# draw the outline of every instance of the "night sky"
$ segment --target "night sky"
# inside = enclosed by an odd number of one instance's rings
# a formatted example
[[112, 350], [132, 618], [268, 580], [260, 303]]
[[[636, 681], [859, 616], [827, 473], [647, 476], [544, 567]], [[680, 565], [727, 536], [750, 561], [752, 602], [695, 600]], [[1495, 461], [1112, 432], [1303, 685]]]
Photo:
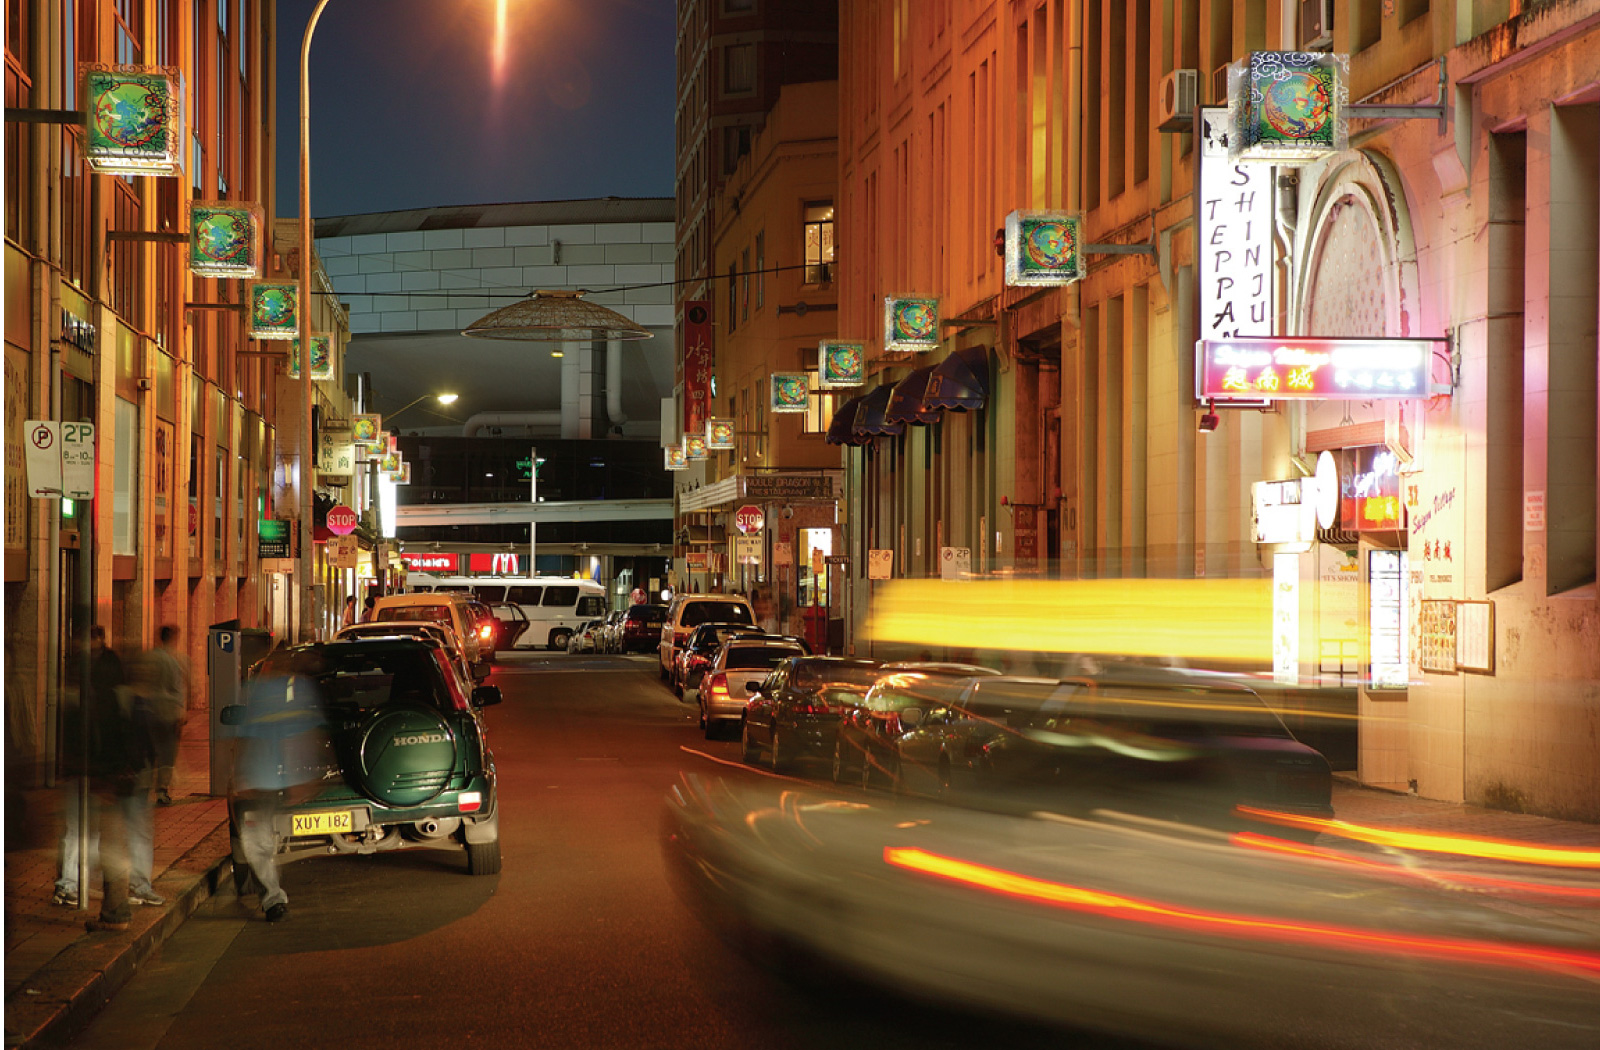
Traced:
[[[497, 0], [332, 0], [320, 20], [311, 47], [311, 212], [319, 217], [439, 206], [604, 197], [665, 197], [673, 194], [674, 0], [504, 0], [507, 32], [497, 75]], [[279, 0], [278, 214], [298, 215], [298, 68], [301, 36], [315, 0]]]

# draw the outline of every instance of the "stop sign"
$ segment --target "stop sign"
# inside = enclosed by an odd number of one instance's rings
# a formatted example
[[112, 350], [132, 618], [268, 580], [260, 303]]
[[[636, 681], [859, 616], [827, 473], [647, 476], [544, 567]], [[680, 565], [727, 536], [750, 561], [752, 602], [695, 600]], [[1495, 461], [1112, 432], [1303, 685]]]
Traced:
[[735, 516], [735, 526], [743, 534], [750, 534], [760, 532], [764, 526], [764, 514], [759, 506], [749, 505], [744, 505], [737, 510]]
[[354, 532], [358, 524], [358, 518], [355, 512], [346, 506], [338, 505], [328, 511], [326, 521], [328, 530], [335, 535], [344, 536]]

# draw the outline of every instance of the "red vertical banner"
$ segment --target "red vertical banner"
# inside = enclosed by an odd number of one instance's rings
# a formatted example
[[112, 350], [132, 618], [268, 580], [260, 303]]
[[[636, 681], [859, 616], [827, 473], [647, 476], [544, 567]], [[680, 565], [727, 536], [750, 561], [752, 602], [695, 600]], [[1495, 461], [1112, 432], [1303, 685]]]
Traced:
[[683, 435], [703, 434], [706, 422], [710, 415], [711, 381], [713, 363], [710, 303], [704, 300], [685, 301], [683, 319], [684, 358], [683, 363]]

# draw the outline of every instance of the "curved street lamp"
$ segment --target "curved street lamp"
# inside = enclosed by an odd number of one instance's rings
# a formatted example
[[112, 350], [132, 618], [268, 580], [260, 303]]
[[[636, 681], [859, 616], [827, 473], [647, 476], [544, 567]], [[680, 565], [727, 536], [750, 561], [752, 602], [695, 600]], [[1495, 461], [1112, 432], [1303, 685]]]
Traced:
[[453, 404], [459, 399], [459, 395], [455, 393], [441, 393], [437, 394], [425, 394], [418, 397], [393, 413], [384, 414], [383, 420], [386, 424], [391, 422], [398, 415], [431, 397], [437, 400], [439, 404], [447, 406]]

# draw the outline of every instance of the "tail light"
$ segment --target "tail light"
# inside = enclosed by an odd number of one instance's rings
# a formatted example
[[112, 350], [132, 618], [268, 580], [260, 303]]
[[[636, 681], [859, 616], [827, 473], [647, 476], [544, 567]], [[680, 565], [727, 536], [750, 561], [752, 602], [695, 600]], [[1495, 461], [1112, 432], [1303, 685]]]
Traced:
[[474, 812], [482, 808], [482, 797], [480, 792], [461, 792], [458, 797], [458, 811], [463, 812]]
[[727, 683], [726, 673], [716, 675], [709, 679], [706, 687], [709, 697], [713, 700], [719, 699], [726, 700], [731, 699]]
[[493, 626], [489, 624], [485, 623], [478, 628], [478, 634], [481, 640], [490, 640], [493, 635]]
[[830, 713], [830, 709], [826, 702], [820, 699], [812, 698], [795, 704], [793, 708], [794, 713], [808, 715], [826, 715]]

